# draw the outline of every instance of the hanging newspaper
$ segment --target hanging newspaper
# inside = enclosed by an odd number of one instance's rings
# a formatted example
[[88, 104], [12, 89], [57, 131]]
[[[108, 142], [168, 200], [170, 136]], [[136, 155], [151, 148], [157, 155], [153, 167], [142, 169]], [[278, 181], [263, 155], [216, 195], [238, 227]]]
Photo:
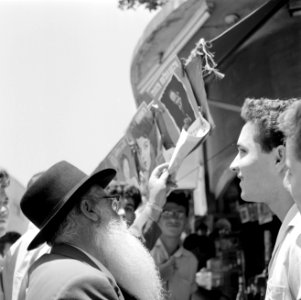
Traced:
[[[152, 104], [156, 117], [159, 129], [162, 137], [162, 141], [165, 148], [173, 148], [173, 153], [170, 160], [169, 173], [176, 173], [184, 159], [205, 140], [211, 129], [214, 125], [213, 120], [208, 109], [208, 105], [203, 105], [196, 100], [188, 78], [178, 57], [175, 56], [165, 70], [161, 74], [157, 81], [151, 86], [148, 92], [154, 100]], [[211, 123], [204, 118], [203, 114], [210, 118]], [[203, 79], [200, 74], [201, 81]]]

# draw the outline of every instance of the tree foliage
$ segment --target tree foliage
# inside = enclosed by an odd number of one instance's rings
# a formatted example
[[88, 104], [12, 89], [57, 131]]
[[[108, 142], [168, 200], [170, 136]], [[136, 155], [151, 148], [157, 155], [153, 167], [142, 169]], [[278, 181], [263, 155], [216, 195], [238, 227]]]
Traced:
[[169, 0], [118, 0], [118, 2], [119, 8], [124, 9], [134, 9], [137, 7], [141, 5], [145, 7], [147, 9], [151, 11], [154, 10], [156, 10], [168, 1]]

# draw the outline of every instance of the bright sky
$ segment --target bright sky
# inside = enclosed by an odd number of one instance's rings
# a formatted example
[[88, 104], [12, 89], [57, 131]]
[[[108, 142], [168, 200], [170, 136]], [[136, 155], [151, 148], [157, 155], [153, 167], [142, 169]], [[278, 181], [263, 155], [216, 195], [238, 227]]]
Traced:
[[25, 186], [33, 174], [47, 168], [58, 161], [64, 159], [74, 164], [85, 172], [90, 173], [107, 154], [121, 137], [136, 109], [130, 83], [130, 65], [133, 51], [147, 24], [154, 15], [142, 8], [136, 11], [120, 11], [117, 0], [18, 0], [0, 0], [0, 126], [1, 130], [0, 165]]

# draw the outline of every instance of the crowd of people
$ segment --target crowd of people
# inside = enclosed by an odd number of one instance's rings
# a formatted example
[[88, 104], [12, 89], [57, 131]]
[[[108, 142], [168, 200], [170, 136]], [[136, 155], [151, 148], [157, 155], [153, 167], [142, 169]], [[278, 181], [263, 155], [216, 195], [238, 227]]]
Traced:
[[[196, 273], [206, 265], [206, 261], [215, 255], [214, 246], [202, 232], [208, 230], [203, 223], [196, 226], [194, 235], [188, 236], [183, 243], [183, 237], [189, 214], [189, 197], [183, 191], [175, 189], [167, 163], [156, 166], [149, 177], [147, 201], [142, 201], [139, 189], [131, 185], [121, 188], [113, 183], [117, 172], [112, 169], [95, 169], [89, 176], [67, 161], [60, 161], [43, 172], [33, 176], [20, 203], [22, 211], [30, 222], [28, 230], [6, 249], [1, 263], [0, 300], [87, 299], [187, 300], [208, 299], [197, 292]], [[282, 100], [275, 99], [246, 99], [242, 107], [241, 115], [245, 122], [237, 142], [238, 153], [229, 167], [240, 178], [241, 198], [246, 201], [265, 203], [282, 222], [270, 261], [265, 299], [301, 299], [301, 226], [300, 222], [301, 192], [299, 181], [301, 177], [301, 99]], [[5, 170], [0, 171], [0, 235], [5, 236], [9, 212], [8, 208], [9, 200], [5, 191], [9, 184], [9, 176]]]

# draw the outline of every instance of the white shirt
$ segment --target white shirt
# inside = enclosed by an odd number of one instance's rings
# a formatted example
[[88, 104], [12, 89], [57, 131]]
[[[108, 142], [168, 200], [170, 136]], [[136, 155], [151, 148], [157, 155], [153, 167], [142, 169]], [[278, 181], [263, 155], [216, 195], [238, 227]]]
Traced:
[[269, 264], [269, 274], [266, 293], [265, 300], [286, 300], [301, 299], [301, 224], [301, 216], [295, 203], [290, 209], [284, 219], [278, 234], [271, 260]]
[[[169, 278], [168, 282], [164, 282], [165, 287], [168, 292], [168, 300], [189, 300], [191, 295], [195, 292], [197, 288], [195, 280], [195, 276], [197, 271], [197, 267], [198, 263], [196, 257], [189, 251], [180, 246], [176, 252], [172, 255], [175, 257], [175, 268], [171, 278]], [[161, 240], [158, 239], [154, 247], [151, 251], [151, 255], [152, 255], [155, 261], [156, 265], [160, 266], [159, 265], [167, 261], [170, 257], [165, 248]]]
[[21, 286], [23, 279], [32, 263], [41, 256], [45, 253], [50, 252], [50, 247], [46, 244], [44, 244], [34, 250], [28, 251], [27, 248], [29, 244], [40, 230], [30, 223], [29, 228], [10, 248], [5, 257], [1, 276], [3, 293], [4, 294], [0, 293], [0, 300], [17, 300], [20, 292]]

